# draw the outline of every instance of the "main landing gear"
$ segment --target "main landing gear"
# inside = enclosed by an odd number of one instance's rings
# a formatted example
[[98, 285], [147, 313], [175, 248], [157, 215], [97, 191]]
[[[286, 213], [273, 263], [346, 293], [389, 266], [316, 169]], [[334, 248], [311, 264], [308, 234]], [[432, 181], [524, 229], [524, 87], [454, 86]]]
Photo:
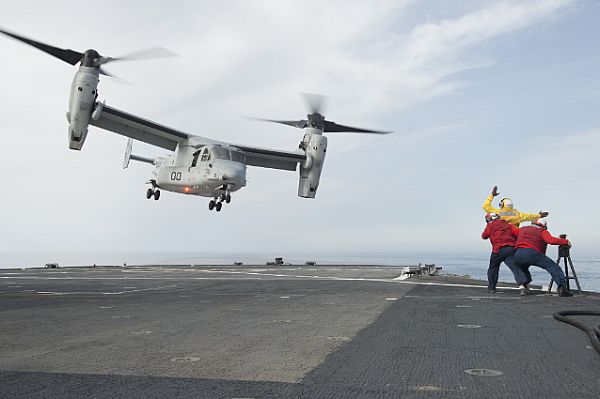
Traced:
[[159, 200], [160, 196], [161, 193], [159, 189], [149, 188], [148, 187], [146, 194], [146, 198], [149, 199], [153, 197], [154, 199], [155, 200]]
[[220, 212], [222, 208], [224, 202], [228, 204], [231, 202], [231, 195], [228, 193], [222, 193], [220, 197], [216, 197], [212, 200], [209, 203], [209, 210], [213, 210], [214, 209], [218, 212]]
[[147, 184], [151, 184], [151, 187], [147, 189], [146, 194], [146, 198], [149, 199], [154, 198], [155, 201], [159, 200], [161, 194], [157, 184], [156, 185], [156, 180], [153, 179], [146, 182]]

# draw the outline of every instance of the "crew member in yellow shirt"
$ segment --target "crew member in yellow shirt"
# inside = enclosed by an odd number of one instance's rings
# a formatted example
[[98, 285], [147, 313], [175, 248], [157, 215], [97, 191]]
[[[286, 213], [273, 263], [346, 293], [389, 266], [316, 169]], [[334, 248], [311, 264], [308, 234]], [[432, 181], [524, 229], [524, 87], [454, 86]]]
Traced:
[[500, 208], [496, 208], [491, 205], [493, 198], [499, 195], [498, 187], [494, 186], [491, 194], [488, 196], [483, 205], [483, 210], [487, 213], [495, 213], [499, 215], [501, 219], [505, 220], [518, 228], [522, 222], [529, 221], [533, 221], [548, 216], [549, 212], [541, 212], [533, 214], [523, 213], [514, 208], [513, 200], [506, 197], [501, 200], [499, 204]]

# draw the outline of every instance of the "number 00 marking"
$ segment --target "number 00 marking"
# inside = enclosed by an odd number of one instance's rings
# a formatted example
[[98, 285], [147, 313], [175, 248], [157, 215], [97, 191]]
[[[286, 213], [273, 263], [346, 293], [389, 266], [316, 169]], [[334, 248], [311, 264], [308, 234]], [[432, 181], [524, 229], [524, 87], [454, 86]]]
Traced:
[[180, 172], [172, 172], [170, 176], [171, 180], [181, 180], [182, 177], [182, 173]]

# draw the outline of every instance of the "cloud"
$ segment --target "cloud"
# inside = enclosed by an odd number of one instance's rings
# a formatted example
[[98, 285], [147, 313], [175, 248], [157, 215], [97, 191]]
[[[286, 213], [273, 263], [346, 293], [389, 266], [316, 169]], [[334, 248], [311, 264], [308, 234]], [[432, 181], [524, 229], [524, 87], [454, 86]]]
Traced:
[[465, 57], [465, 51], [482, 44], [494, 38], [521, 30], [548, 19], [572, 3], [568, 0], [543, 0], [524, 2], [495, 2], [457, 18], [418, 24], [407, 33], [396, 32], [393, 25], [385, 25], [383, 30], [372, 25], [370, 32], [373, 42], [359, 53], [338, 54], [334, 62], [329, 65], [329, 75], [349, 76], [353, 81], [350, 85], [346, 81], [346, 87], [362, 87], [357, 107], [371, 112], [388, 108], [401, 108], [415, 102], [449, 93], [459, 87], [460, 82], [449, 77], [461, 71], [491, 65], [492, 61]]
[[[548, 20], [573, 2], [544, 0], [527, 2], [491, 2], [458, 17], [406, 26], [403, 17], [409, 10], [419, 9], [419, 2], [384, 2], [375, 7], [363, 2], [333, 2], [273, 7], [261, 2], [245, 9], [242, 20], [237, 12], [226, 16], [218, 12], [210, 18], [213, 22], [195, 27], [194, 39], [183, 44], [186, 59], [192, 57], [199, 61], [185, 63], [184, 69], [175, 73], [191, 77], [189, 88], [176, 96], [169, 95], [167, 110], [177, 112], [177, 120], [188, 121], [190, 112], [211, 116], [202, 122], [208, 130], [228, 126], [222, 139], [240, 142], [247, 140], [247, 136], [228, 133], [239, 129], [259, 131], [258, 145], [273, 145], [285, 148], [295, 144], [297, 140], [292, 130], [286, 135], [277, 130], [230, 118], [232, 113], [280, 118], [303, 118], [305, 109], [296, 92], [307, 91], [329, 94], [331, 100], [325, 112], [328, 118], [342, 123], [385, 128], [380, 121], [388, 115], [424, 101], [454, 92], [465, 84], [457, 73], [493, 65], [493, 61], [486, 53], [474, 55], [468, 51], [495, 38], [522, 30]], [[349, 143], [362, 143], [366, 138], [354, 136], [344, 139]]]
[[597, 154], [600, 147], [600, 128], [580, 132], [565, 132], [561, 137], [551, 136], [553, 137], [544, 136], [531, 139], [520, 147], [521, 158], [515, 161], [508, 170], [509, 174], [516, 176], [523, 180], [530, 181], [535, 185], [544, 186], [549, 186], [554, 182], [562, 182], [569, 183], [573, 181], [582, 181], [584, 188], [587, 178], [595, 178], [600, 167], [600, 159]]
[[489, 6], [452, 20], [446, 20], [436, 23], [427, 23], [419, 25], [413, 29], [405, 40], [407, 44], [401, 52], [400, 58], [404, 60], [406, 69], [414, 69], [428, 66], [432, 60], [438, 60], [455, 57], [457, 52], [484, 42], [494, 37], [528, 27], [552, 15], [572, 2], [567, 0], [544, 0], [540, 1], [520, 2], [494, 2]]

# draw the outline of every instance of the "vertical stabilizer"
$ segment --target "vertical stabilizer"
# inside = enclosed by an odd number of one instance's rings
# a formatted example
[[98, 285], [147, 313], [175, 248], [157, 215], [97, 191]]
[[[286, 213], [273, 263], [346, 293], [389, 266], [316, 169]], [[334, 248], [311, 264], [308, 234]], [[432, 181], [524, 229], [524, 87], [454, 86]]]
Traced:
[[124, 157], [123, 164], [123, 169], [125, 169], [128, 167], [131, 156], [132, 149], [133, 139], [129, 138], [127, 143]]

